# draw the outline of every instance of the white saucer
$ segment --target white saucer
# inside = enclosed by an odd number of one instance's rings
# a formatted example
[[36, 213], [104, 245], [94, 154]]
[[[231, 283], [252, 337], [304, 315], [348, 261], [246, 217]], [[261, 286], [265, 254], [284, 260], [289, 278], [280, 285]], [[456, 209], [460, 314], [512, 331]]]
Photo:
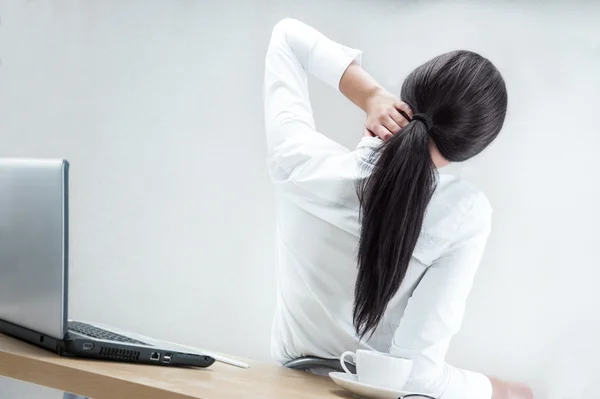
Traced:
[[356, 375], [352, 375], [342, 372], [333, 372], [328, 374], [337, 385], [362, 398], [367, 399], [397, 399], [406, 395], [413, 394], [415, 393], [404, 391], [399, 391], [387, 389], [365, 384], [358, 382]]

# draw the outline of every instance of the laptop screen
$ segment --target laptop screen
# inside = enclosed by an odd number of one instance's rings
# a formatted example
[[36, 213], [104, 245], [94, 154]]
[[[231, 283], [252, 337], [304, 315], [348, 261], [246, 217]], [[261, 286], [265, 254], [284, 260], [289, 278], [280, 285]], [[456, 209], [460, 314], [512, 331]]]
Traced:
[[0, 319], [58, 339], [64, 339], [66, 331], [67, 309], [67, 246], [68, 214], [67, 203], [68, 163], [61, 160], [28, 160], [0, 159]]

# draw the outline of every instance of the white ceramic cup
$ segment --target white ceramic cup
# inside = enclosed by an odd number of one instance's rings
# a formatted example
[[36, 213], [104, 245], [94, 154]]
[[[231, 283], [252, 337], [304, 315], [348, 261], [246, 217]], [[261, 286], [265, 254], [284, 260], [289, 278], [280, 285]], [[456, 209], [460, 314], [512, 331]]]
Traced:
[[360, 383], [397, 391], [401, 391], [405, 385], [410, 375], [412, 368], [412, 360], [374, 351], [359, 350], [356, 353], [352, 352], [346, 352], [341, 355], [340, 362], [342, 367], [346, 373], [351, 374], [346, 365], [346, 357], [351, 357], [356, 366], [357, 378]]

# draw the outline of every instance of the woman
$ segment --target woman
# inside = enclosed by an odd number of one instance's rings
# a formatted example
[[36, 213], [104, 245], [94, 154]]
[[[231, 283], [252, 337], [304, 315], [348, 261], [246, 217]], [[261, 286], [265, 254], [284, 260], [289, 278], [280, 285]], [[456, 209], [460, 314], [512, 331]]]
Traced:
[[[406, 389], [445, 399], [517, 399], [533, 397], [527, 388], [447, 365], [444, 360], [452, 336], [460, 329], [466, 300], [490, 230], [491, 208], [484, 194], [457, 178], [437, 174], [436, 168], [476, 156], [496, 138], [503, 124], [507, 103], [505, 84], [498, 70], [486, 59], [472, 52], [458, 51], [438, 56], [413, 71], [404, 81], [400, 100], [386, 91], [360, 67], [360, 52], [337, 44], [297, 20], [285, 19], [274, 28], [266, 59], [264, 95], [269, 171], [276, 188], [278, 223], [278, 303], [273, 332], [273, 356], [281, 363], [303, 356], [338, 358], [345, 350], [371, 349], [413, 359], [413, 368]], [[366, 131], [356, 150], [350, 151], [315, 130], [307, 84], [307, 73], [336, 89], [367, 113]]]

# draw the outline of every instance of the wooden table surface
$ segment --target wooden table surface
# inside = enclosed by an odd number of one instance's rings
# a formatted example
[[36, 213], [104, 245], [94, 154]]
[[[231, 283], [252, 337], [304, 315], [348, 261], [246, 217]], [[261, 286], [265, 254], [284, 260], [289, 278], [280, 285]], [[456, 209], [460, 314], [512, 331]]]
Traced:
[[187, 369], [65, 358], [7, 336], [0, 334], [0, 376], [5, 376], [97, 399], [181, 399], [200, 398], [205, 399], [302, 398], [338, 398], [350, 399], [350, 395], [341, 390], [328, 378], [316, 376], [303, 372], [288, 370], [273, 364], [248, 361], [251, 369], [242, 369], [218, 363], [206, 369]]

